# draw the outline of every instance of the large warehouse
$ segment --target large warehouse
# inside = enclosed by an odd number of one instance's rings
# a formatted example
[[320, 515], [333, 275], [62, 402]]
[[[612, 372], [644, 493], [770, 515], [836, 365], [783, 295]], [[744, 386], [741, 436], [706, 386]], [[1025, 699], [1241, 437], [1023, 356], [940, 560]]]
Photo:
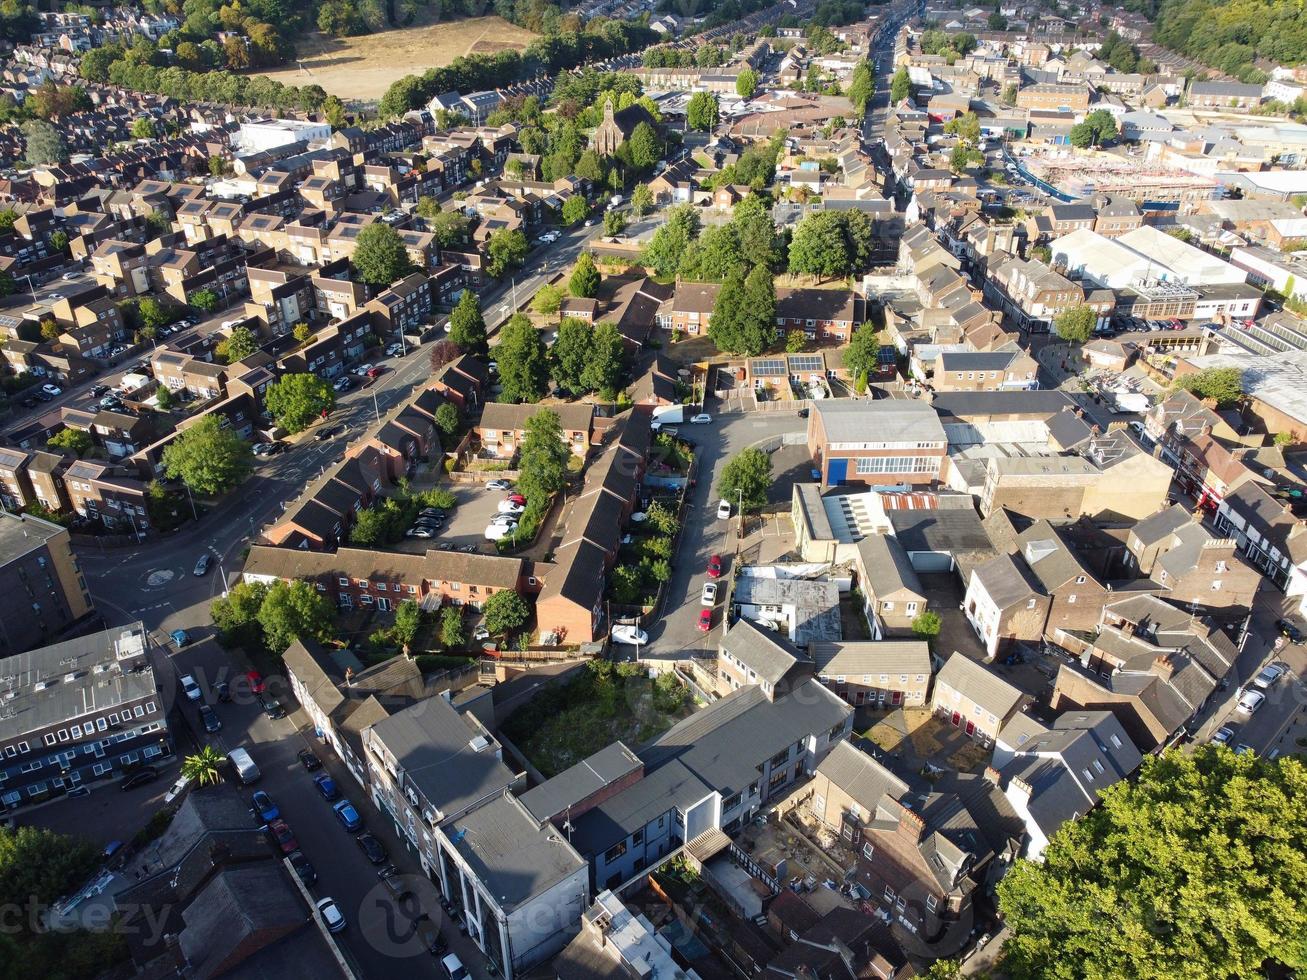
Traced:
[[1151, 226], [1143, 226], [1112, 240], [1092, 231], [1080, 229], [1051, 243], [1053, 265], [1065, 265], [1068, 277], [1083, 279], [1105, 288], [1124, 289], [1144, 282], [1157, 281], [1181, 283], [1198, 288], [1222, 285], [1239, 285], [1246, 282], [1247, 272]]

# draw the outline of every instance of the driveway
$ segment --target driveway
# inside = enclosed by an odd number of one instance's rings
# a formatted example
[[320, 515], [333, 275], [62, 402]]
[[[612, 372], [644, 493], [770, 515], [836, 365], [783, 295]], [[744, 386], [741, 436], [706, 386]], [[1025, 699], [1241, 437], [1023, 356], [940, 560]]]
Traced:
[[[807, 422], [792, 412], [716, 415], [712, 425], [688, 426], [684, 430], [695, 442], [700, 462], [687, 509], [663, 609], [666, 613], [650, 628], [650, 644], [639, 652], [644, 659], [679, 659], [685, 650], [715, 650], [723, 611], [720, 601], [714, 611], [713, 630], [706, 634], [697, 630], [701, 594], [708, 558], [715, 554], [721, 555], [725, 565], [723, 581], [727, 578], [737, 548], [736, 531], [738, 520], [720, 520], [715, 516], [719, 497], [715, 488], [722, 468], [730, 458], [745, 448], [774, 441], [785, 432], [804, 431]], [[710, 413], [717, 406], [710, 400]]]

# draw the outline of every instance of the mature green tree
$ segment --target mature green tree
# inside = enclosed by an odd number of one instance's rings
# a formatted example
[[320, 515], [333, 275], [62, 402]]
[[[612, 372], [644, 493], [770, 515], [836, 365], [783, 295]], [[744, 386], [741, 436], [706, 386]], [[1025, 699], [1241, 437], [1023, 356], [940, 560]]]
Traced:
[[761, 266], [757, 266], [743, 279], [737, 274], [727, 279], [718, 295], [708, 329], [708, 336], [721, 351], [755, 358], [771, 347], [776, 338], [774, 282], [770, 271]]
[[602, 182], [605, 176], [604, 163], [598, 152], [592, 149], [587, 149], [578, 157], [574, 170], [574, 175], [579, 178], [596, 183]]
[[467, 640], [463, 624], [461, 607], [447, 606], [441, 610], [440, 635], [440, 644], [447, 649], [454, 649], [461, 648]]
[[1015, 106], [1018, 92], [1018, 87], [1016, 83], [1008, 83], [1004, 88], [999, 99], [1004, 106]]
[[1105, 110], [1095, 110], [1087, 115], [1082, 122], [1072, 127], [1070, 137], [1072, 144], [1078, 148], [1087, 148], [1116, 138], [1118, 134], [1117, 124], [1113, 116]]
[[875, 88], [875, 83], [870, 64], [862, 59], [855, 67], [851, 77], [847, 96], [852, 104], [856, 114], [860, 118], [865, 114], [866, 108], [874, 94]]
[[719, 117], [719, 107], [716, 95], [709, 92], [696, 92], [690, 99], [687, 105], [686, 114], [687, 124], [689, 128], [706, 132], [710, 132], [716, 127]]
[[486, 272], [494, 278], [499, 278], [512, 269], [521, 265], [530, 249], [524, 233], [518, 229], [499, 229], [490, 236], [486, 246], [488, 261], [486, 265]]
[[558, 415], [550, 409], [541, 409], [528, 418], [519, 455], [520, 459], [518, 487], [531, 506], [543, 507], [550, 497], [564, 488], [567, 483], [567, 470], [571, 452], [563, 433]]
[[625, 215], [621, 212], [616, 210], [609, 210], [604, 213], [603, 223], [604, 234], [608, 236], [620, 236], [625, 230], [627, 223]]
[[733, 223], [708, 227], [698, 239], [690, 243], [683, 254], [679, 270], [679, 278], [697, 281], [724, 281], [732, 275], [744, 275], [751, 264], [742, 247], [738, 230]]
[[560, 213], [561, 219], [565, 225], [574, 226], [584, 221], [589, 216], [589, 206], [584, 198], [578, 194], [569, 198], [564, 203]]
[[582, 394], [586, 389], [582, 379], [592, 351], [593, 336], [592, 327], [584, 321], [573, 318], [564, 318], [559, 327], [557, 338], [549, 350], [549, 358], [552, 376], [556, 384], [572, 394]]
[[577, 258], [569, 283], [569, 291], [572, 296], [582, 298], [592, 298], [597, 295], [601, 281], [600, 275], [590, 252], [584, 251]]
[[652, 192], [648, 186], [642, 183], [635, 186], [632, 191], [631, 198], [631, 208], [634, 215], [638, 218], [644, 217], [654, 209], [655, 204]]
[[265, 644], [270, 651], [279, 655], [296, 639], [303, 637], [322, 639], [328, 635], [333, 618], [332, 605], [306, 581], [298, 580], [288, 584], [279, 580], [271, 584], [259, 611], [258, 620], [263, 629]]
[[1221, 408], [1235, 403], [1242, 398], [1244, 391], [1244, 382], [1242, 370], [1234, 367], [1209, 368], [1182, 377], [1175, 382], [1174, 387], [1188, 391], [1202, 399], [1214, 399]]
[[311, 373], [287, 374], [267, 387], [265, 397], [265, 405], [281, 427], [292, 433], [301, 431], [335, 405], [335, 392], [327, 381]]
[[789, 264], [791, 273], [812, 275], [820, 279], [833, 277], [846, 274], [851, 269], [851, 259], [840, 212], [820, 211], [801, 220], [795, 229], [789, 250]]
[[750, 265], [777, 266], [781, 258], [774, 221], [764, 197], [759, 194], [751, 194], [735, 204], [731, 223], [738, 238], [741, 254]]
[[137, 306], [137, 310], [142, 328], [156, 331], [172, 322], [175, 318], [176, 312], [174, 308], [149, 295], [141, 298]]
[[878, 338], [878, 331], [874, 323], [867, 321], [857, 327], [853, 332], [844, 354], [844, 364], [852, 376], [869, 376], [876, 368], [878, 364], [880, 346]]
[[482, 354], [487, 351], [487, 334], [478, 296], [470, 289], [465, 288], [450, 316], [448, 338], [453, 343], [463, 352]]
[[381, 222], [376, 222], [365, 227], [358, 234], [352, 261], [362, 280], [374, 286], [387, 287], [416, 270], [398, 233], [391, 225]]
[[227, 492], [244, 480], [252, 468], [252, 452], [249, 444], [235, 433], [222, 427], [215, 415], [209, 414], [179, 434], [163, 451], [162, 466], [168, 476], [178, 478], [195, 493], [212, 496]]
[[908, 69], [904, 65], [896, 71], [891, 80], [891, 101], [896, 104], [909, 97], [912, 89]]
[[258, 351], [259, 347], [257, 339], [251, 330], [244, 326], [238, 326], [233, 329], [228, 337], [218, 343], [215, 349], [219, 356], [223, 357], [228, 364], [234, 364], [245, 359]]
[[242, 582], [230, 587], [226, 595], [215, 598], [210, 607], [210, 616], [219, 633], [220, 642], [226, 646], [240, 646], [253, 650], [262, 640], [261, 628], [258, 624], [258, 614], [268, 590], [267, 584], [254, 582]]
[[203, 313], [212, 313], [217, 307], [219, 302], [216, 293], [209, 289], [199, 289], [189, 295], [188, 304]]
[[337, 96], [329, 94], [324, 100], [321, 107], [321, 111], [326, 122], [334, 129], [339, 129], [344, 127], [348, 124], [348, 120], [344, 104]]
[[1063, 311], [1055, 317], [1054, 328], [1059, 338], [1068, 343], [1080, 344], [1090, 338], [1097, 321], [1097, 312], [1085, 304], [1079, 304]]
[[49, 438], [46, 444], [55, 449], [62, 449], [80, 458], [89, 453], [93, 445], [93, 441], [89, 433], [83, 430], [70, 428], [65, 428]]
[[980, 141], [980, 125], [978, 115], [974, 112], [969, 111], [946, 122], [944, 131], [948, 134], [957, 135], [960, 139], [974, 146]]
[[760, 510], [767, 503], [767, 492], [772, 480], [772, 470], [771, 457], [761, 449], [749, 447], [730, 459], [723, 468], [717, 487], [718, 496], [734, 505], [742, 504], [745, 513]]
[[751, 99], [757, 91], [758, 78], [756, 73], [751, 67], [745, 67], [738, 72], [736, 82], [736, 94], [743, 99]]
[[442, 442], [452, 447], [456, 435], [460, 426], [460, 418], [458, 408], [451, 402], [442, 402], [435, 412], [434, 421], [442, 436]]
[[529, 605], [517, 592], [505, 589], [496, 592], [487, 598], [483, 606], [484, 624], [491, 635], [500, 636], [520, 627], [528, 621], [531, 611]]
[[412, 600], [405, 600], [396, 607], [393, 628], [395, 637], [402, 646], [404, 654], [408, 655], [422, 625], [422, 613], [416, 602]]
[[556, 285], [547, 283], [538, 290], [531, 303], [532, 310], [544, 316], [552, 316], [558, 313], [565, 295], [563, 289]]
[[133, 138], [146, 140], [155, 138], [155, 125], [153, 120], [148, 117], [138, 117], [133, 123], [130, 131]]
[[915, 617], [911, 624], [912, 633], [919, 639], [926, 640], [932, 640], [939, 635], [942, 627], [942, 620], [939, 614], [930, 610], [925, 610]]
[[625, 368], [626, 348], [622, 337], [615, 324], [603, 322], [594, 327], [591, 339], [591, 352], [581, 376], [582, 385], [585, 390], [597, 392], [604, 400], [616, 400]]
[[394, 523], [392, 511], [384, 504], [368, 508], [359, 512], [349, 533], [350, 545], [357, 547], [370, 547], [389, 543], [394, 533]]
[[949, 157], [949, 167], [954, 173], [961, 174], [969, 167], [982, 164], [984, 160], [983, 154], [977, 149], [961, 141], [953, 147]]
[[1270, 972], [1307, 970], [1307, 773], [1301, 760], [1289, 754], [1272, 761], [1205, 745], [1192, 752], [1173, 749], [1160, 756], [1146, 756], [1137, 776], [1100, 791], [1100, 804], [1080, 819], [1063, 822], [1039, 862], [1019, 860], [997, 886], [1001, 909], [1012, 934], [1004, 948], [1004, 972], [1015, 979], [1070, 980], [1101, 977], [1168, 978], [1257, 977]]
[[499, 378], [502, 389], [501, 400], [507, 402], [536, 402], [543, 396], [547, 388], [548, 374], [548, 357], [543, 338], [527, 316], [519, 313], [512, 316], [501, 329], [499, 345], [491, 352], [499, 367]]
[[471, 220], [458, 210], [441, 211], [427, 220], [428, 227], [442, 248], [456, 249], [466, 247], [470, 241], [471, 227]]
[[25, 161], [33, 166], [50, 165], [64, 162], [69, 159], [68, 149], [60, 132], [50, 123], [42, 119], [32, 119], [22, 123], [20, 128], [26, 142]]
[[[10, 923], [4, 931], [9, 933], [28, 924], [26, 903], [50, 903], [74, 890], [99, 865], [100, 849], [89, 841], [59, 834], [48, 829], [25, 825], [12, 828], [0, 826], [0, 894], [6, 902], [22, 907], [23, 914], [14, 914], [18, 909], [10, 908]], [[22, 971], [16, 963], [10, 965], [14, 976], [22, 976]]]
[[639, 171], [645, 171], [653, 167], [662, 154], [662, 145], [653, 127], [649, 123], [641, 121], [635, 128], [626, 144], [630, 164]]
[[671, 276], [679, 269], [685, 250], [698, 235], [700, 225], [698, 215], [690, 205], [680, 205], [669, 210], [664, 223], [655, 233], [646, 247], [643, 259], [659, 276]]

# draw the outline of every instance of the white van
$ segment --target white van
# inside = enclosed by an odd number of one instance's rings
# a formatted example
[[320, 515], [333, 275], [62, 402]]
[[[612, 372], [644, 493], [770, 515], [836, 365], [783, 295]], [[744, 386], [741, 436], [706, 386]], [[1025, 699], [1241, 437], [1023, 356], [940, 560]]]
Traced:
[[238, 747], [229, 751], [227, 756], [236, 773], [239, 780], [244, 786], [257, 781], [261, 776], [261, 772], [246, 749]]
[[732, 510], [731, 504], [724, 499], [719, 501], [717, 508], [717, 517], [720, 519], [730, 519]]
[[470, 976], [458, 957], [452, 953], [445, 956], [441, 961], [441, 965], [446, 977], [450, 980], [465, 980]]

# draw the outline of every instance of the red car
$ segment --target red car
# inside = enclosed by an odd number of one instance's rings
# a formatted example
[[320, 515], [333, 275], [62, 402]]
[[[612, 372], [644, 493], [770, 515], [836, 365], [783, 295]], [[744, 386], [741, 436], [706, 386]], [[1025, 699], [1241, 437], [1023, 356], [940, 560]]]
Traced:
[[700, 612], [697, 624], [698, 629], [703, 632], [709, 632], [712, 628], [712, 609], [704, 609]]
[[706, 573], [708, 577], [714, 579], [719, 578], [722, 574], [722, 565], [720, 555], [712, 555], [708, 563]]
[[246, 675], [252, 693], [257, 694], [263, 693], [265, 689], [265, 683], [259, 671], [251, 670]]
[[517, 493], [510, 493], [506, 499], [510, 502], [520, 506], [525, 507], [527, 502], [525, 497], [521, 494]]
[[300, 849], [292, 831], [284, 820], [278, 819], [273, 821], [268, 825], [269, 833], [284, 855]]

